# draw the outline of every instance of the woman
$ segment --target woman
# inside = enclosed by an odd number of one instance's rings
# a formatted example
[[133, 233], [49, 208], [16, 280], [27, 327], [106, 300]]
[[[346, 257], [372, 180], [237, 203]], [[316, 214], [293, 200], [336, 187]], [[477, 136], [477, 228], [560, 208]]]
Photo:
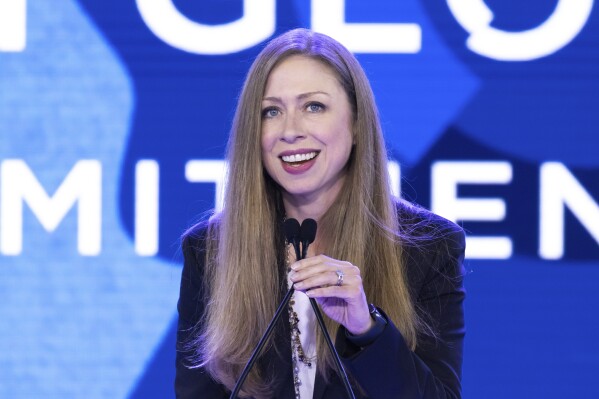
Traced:
[[[224, 210], [185, 234], [183, 244], [185, 259], [180, 292], [176, 390], [178, 397], [226, 398], [291, 283], [297, 289], [289, 309], [290, 322], [279, 322], [275, 334], [243, 386], [242, 394], [247, 397], [343, 398], [347, 396], [308, 304], [308, 297], [317, 299], [357, 397], [382, 398], [459, 398], [464, 329], [462, 274], [464, 232], [457, 226], [429, 212], [393, 198], [389, 190], [386, 153], [374, 99], [367, 79], [356, 59], [342, 45], [327, 36], [299, 28], [272, 40], [257, 57], [249, 72], [239, 100], [228, 147], [229, 174]], [[305, 260], [295, 261], [291, 245], [286, 243], [280, 226], [285, 218], [316, 219], [319, 230]]]

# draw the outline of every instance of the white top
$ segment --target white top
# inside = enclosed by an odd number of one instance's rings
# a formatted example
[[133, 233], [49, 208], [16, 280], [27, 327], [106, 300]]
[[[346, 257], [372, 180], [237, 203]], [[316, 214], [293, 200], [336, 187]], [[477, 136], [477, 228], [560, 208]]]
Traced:
[[[295, 303], [293, 308], [299, 318], [298, 327], [300, 331], [300, 342], [308, 359], [313, 359], [311, 362], [311, 367], [309, 367], [302, 362], [298, 360], [298, 367], [299, 369], [298, 376], [301, 383], [299, 387], [301, 398], [312, 398], [314, 390], [316, 370], [316, 322], [316, 317], [309, 301], [309, 297], [300, 291], [295, 291], [294, 294]], [[287, 280], [290, 287], [292, 282]]]

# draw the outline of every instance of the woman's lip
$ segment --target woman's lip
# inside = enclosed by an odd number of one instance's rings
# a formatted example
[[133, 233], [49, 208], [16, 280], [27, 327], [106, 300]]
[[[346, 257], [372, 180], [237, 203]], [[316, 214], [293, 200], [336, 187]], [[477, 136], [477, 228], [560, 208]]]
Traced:
[[282, 167], [287, 173], [297, 175], [305, 172], [309, 170], [315, 163], [318, 157], [318, 153], [317, 156], [311, 159], [312, 160], [305, 161], [298, 163], [293, 164], [286, 162], [281, 159]]

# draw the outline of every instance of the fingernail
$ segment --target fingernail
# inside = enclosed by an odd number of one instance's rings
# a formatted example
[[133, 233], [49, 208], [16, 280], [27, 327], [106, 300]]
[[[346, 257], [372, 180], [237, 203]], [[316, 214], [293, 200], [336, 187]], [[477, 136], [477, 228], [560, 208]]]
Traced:
[[305, 285], [301, 282], [297, 282], [299, 283], [295, 283], [294, 286], [296, 289], [300, 289]]

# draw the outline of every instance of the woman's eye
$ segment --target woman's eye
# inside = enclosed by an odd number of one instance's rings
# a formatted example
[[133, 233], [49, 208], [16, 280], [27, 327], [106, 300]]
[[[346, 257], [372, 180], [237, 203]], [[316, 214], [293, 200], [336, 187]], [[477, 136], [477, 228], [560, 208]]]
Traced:
[[262, 117], [265, 118], [272, 118], [277, 116], [279, 112], [276, 108], [267, 108], [262, 111]]
[[325, 107], [322, 104], [318, 103], [309, 103], [306, 108], [308, 111], [309, 112], [319, 112], [323, 111]]

